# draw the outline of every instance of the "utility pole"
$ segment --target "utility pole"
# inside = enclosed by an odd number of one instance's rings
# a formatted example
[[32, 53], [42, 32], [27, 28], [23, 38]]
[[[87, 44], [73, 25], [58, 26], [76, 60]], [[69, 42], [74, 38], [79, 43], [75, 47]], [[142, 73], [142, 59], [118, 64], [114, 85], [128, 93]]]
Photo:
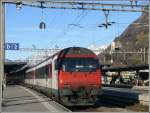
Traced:
[[4, 73], [4, 46], [5, 32], [5, 27], [3, 26], [5, 26], [4, 22], [5, 24], [5, 19], [4, 12], [5, 14], [4, 8], [4, 4], [1, 0], [0, 3], [0, 105], [1, 103], [0, 108], [0, 113], [1, 111], [2, 107], [1, 109], [2, 103], [2, 84]]

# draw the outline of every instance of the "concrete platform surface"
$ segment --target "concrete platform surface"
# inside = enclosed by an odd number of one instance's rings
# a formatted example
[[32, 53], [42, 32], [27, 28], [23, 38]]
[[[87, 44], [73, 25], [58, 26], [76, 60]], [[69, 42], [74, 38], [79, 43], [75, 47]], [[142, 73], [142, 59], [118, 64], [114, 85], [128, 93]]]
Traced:
[[38, 93], [33, 90], [26, 88], [22, 86], [7, 86], [4, 91], [4, 95], [3, 102], [2, 112], [59, 112], [62, 110], [59, 110], [52, 105], [50, 104], [52, 100], [49, 99], [41, 94]]

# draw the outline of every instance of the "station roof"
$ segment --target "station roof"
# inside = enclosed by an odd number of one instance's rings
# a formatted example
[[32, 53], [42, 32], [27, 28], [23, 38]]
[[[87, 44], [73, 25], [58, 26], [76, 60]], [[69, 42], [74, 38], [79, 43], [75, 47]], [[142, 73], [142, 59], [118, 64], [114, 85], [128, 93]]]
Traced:
[[18, 70], [17, 69], [22, 67], [28, 63], [24, 62], [19, 62], [7, 61], [9, 62], [5, 62], [4, 67], [5, 73], [8, 73], [14, 70]]
[[114, 67], [110, 67], [102, 68], [103, 71], [106, 72], [110, 71], [111, 72], [126, 71], [131, 71], [142, 70], [149, 69], [149, 65], [147, 64], [144, 65], [144, 64], [140, 65], [134, 65], [128, 66]]

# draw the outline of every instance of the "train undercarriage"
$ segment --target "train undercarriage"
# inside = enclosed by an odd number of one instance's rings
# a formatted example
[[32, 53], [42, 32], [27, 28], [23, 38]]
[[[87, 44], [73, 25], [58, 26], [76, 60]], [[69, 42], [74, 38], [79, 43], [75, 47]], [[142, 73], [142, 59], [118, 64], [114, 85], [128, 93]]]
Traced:
[[102, 93], [102, 92], [101, 88], [97, 89], [88, 88], [84, 88], [82, 87], [77, 90], [72, 90], [68, 88], [61, 90], [57, 91], [57, 92], [57, 94], [52, 92], [56, 92], [56, 91], [53, 91], [48, 88], [40, 86], [28, 84], [26, 84], [24, 85], [28, 87], [36, 90], [51, 98], [56, 101], [66, 106], [82, 106], [93, 105], [97, 102], [100, 97]]
[[74, 90], [68, 89], [70, 88], [60, 90], [60, 99], [64, 105], [91, 105], [95, 104], [95, 103], [99, 98], [102, 93], [101, 89], [97, 89], [85, 88], [81, 87], [76, 90]]

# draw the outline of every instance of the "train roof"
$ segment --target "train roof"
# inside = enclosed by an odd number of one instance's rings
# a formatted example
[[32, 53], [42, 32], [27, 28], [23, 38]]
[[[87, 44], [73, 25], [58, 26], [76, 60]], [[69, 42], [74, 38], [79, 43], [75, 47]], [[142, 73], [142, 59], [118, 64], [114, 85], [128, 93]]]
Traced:
[[66, 48], [62, 50], [61, 49], [61, 54], [96, 54], [90, 50], [86, 48], [80, 47], [68, 47], [70, 48]]
[[95, 53], [89, 49], [82, 47], [70, 47], [63, 49], [56, 53], [47, 58], [41, 62], [35, 65], [28, 70], [26, 71], [29, 72], [37, 68], [39, 68], [49, 63], [50, 61], [51, 63], [51, 58], [54, 58], [57, 54], [59, 58], [59, 56], [60, 56], [72, 54], [86, 54], [84, 55], [88, 54], [92, 54], [95, 55]]

